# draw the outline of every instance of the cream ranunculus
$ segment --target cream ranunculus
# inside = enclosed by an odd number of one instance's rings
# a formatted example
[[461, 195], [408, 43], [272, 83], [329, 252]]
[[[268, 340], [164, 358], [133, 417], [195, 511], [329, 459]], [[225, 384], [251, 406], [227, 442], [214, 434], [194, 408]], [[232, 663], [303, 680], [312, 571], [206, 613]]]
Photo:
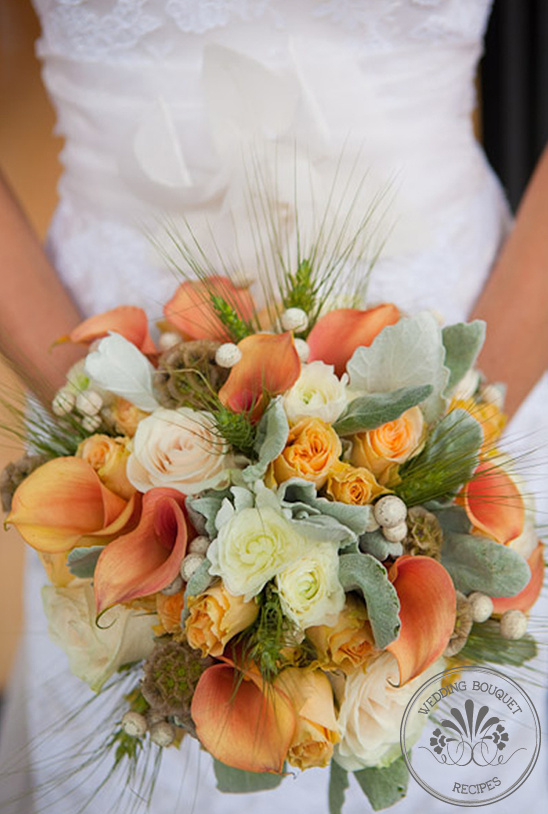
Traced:
[[189, 614], [185, 625], [187, 641], [192, 648], [200, 650], [203, 656], [221, 656], [227, 642], [237, 634], [249, 627], [257, 617], [259, 608], [255, 599], [247, 602], [240, 596], [233, 596], [227, 592], [221, 583], [217, 583], [198, 596], [188, 598], [188, 608]]
[[62, 588], [45, 586], [42, 591], [44, 610], [48, 620], [50, 638], [68, 655], [70, 670], [98, 693], [107, 679], [123, 665], [148, 657], [154, 646], [153, 626], [159, 621], [155, 615], [118, 605], [107, 611], [102, 618], [101, 628], [95, 624], [96, 610], [93, 588], [88, 583]]
[[155, 487], [164, 487], [176, 489], [186, 495], [193, 495], [209, 488], [221, 488], [229, 483], [229, 469], [233, 462], [228, 446], [222, 440], [215, 428], [210, 414], [186, 408], [171, 410], [162, 408], [140, 422], [133, 440], [133, 450], [128, 461], [127, 472], [130, 481], [140, 492], [146, 492]]
[[345, 603], [345, 593], [338, 579], [339, 561], [337, 548], [331, 542], [323, 543], [308, 543], [297, 560], [278, 573], [276, 581], [282, 608], [286, 616], [303, 630], [310, 626], [326, 624], [336, 620]]
[[[444, 668], [443, 660], [436, 662], [425, 671], [401, 687], [396, 686], [399, 681], [399, 671], [396, 659], [389, 652], [384, 652], [364, 668], [359, 668], [347, 676], [344, 686], [343, 697], [339, 699], [339, 724], [341, 740], [336, 749], [335, 760], [348, 771], [355, 771], [368, 767], [386, 767], [400, 756], [400, 725], [407, 704], [417, 689], [426, 681]], [[415, 732], [411, 728], [407, 732], [408, 742], [413, 743], [417, 740], [428, 716], [424, 716], [425, 720], [415, 724]]]
[[284, 396], [283, 403], [286, 414], [290, 423], [294, 424], [304, 418], [313, 417], [320, 418], [327, 423], [333, 423], [341, 414], [347, 406], [347, 385], [348, 377], [344, 373], [341, 379], [334, 373], [334, 367], [319, 361], [315, 361], [302, 367], [301, 373], [297, 381]]
[[246, 508], [232, 515], [231, 519], [222, 526], [217, 537], [208, 548], [208, 558], [211, 563], [210, 574], [220, 576], [229, 592], [235, 595], [244, 595], [247, 601], [258, 594], [269, 580], [287, 565], [295, 560], [306, 546], [307, 542], [299, 532], [297, 524], [290, 521], [274, 509], [268, 506], [263, 508]]

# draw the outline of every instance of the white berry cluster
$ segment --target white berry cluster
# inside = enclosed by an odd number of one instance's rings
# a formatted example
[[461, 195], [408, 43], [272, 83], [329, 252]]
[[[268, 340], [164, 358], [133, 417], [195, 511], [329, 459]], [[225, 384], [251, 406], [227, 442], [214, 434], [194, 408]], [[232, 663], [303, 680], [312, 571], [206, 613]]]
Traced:
[[97, 391], [91, 388], [79, 391], [67, 386], [60, 389], [56, 394], [52, 403], [52, 411], [56, 416], [61, 417], [72, 415], [79, 420], [84, 430], [91, 433], [96, 431], [101, 425], [102, 419], [100, 414], [104, 404], [103, 396]]
[[152, 742], [159, 746], [164, 748], [170, 746], [174, 741], [176, 734], [176, 728], [163, 717], [152, 714], [147, 716], [135, 711], [127, 711], [123, 717], [121, 725], [126, 735], [136, 738], [142, 738], [148, 730]]
[[400, 543], [405, 539], [408, 530], [406, 521], [407, 515], [407, 507], [403, 500], [394, 495], [386, 495], [378, 500], [374, 507], [374, 518], [386, 540], [391, 543]]

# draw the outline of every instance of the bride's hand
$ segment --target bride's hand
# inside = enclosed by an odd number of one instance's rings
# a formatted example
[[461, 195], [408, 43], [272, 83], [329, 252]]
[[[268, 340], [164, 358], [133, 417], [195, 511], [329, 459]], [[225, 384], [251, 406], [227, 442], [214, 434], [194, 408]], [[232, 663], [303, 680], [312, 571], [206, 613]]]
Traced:
[[548, 366], [548, 151], [547, 147], [537, 167], [519, 208], [514, 227], [499, 256], [489, 280], [472, 313], [472, 317], [487, 320], [487, 339], [479, 360], [479, 366], [491, 382], [499, 381], [507, 384], [506, 412], [512, 416]]
[[2, 285], [0, 292], [0, 351], [10, 362], [25, 384], [43, 401], [48, 401], [64, 382], [67, 368], [84, 354], [81, 348], [68, 345], [51, 350], [52, 343], [61, 336], [70, 332], [81, 320], [81, 316], [46, 257], [40, 243], [18, 205], [0, 176], [0, 265]]

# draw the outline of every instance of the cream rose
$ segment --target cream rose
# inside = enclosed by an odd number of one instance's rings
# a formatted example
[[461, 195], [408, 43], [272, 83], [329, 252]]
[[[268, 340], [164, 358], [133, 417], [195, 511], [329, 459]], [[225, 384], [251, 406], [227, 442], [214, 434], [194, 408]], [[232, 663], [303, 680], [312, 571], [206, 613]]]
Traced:
[[246, 601], [240, 596], [233, 596], [227, 592], [221, 583], [217, 583], [198, 596], [188, 598], [188, 607], [189, 615], [186, 621], [185, 627], [188, 644], [193, 648], [201, 651], [202, 656], [220, 656], [229, 640], [252, 624], [258, 616], [258, 606], [256, 600]]
[[[368, 767], [386, 767], [401, 754], [400, 741], [400, 725], [407, 704], [417, 689], [426, 681], [445, 667], [442, 659], [402, 687], [396, 686], [399, 681], [399, 669], [395, 657], [388, 652], [384, 652], [364, 668], [359, 668], [347, 676], [344, 686], [343, 697], [339, 699], [339, 724], [341, 740], [336, 749], [335, 760], [348, 771], [355, 771]], [[422, 716], [415, 716], [415, 725], [407, 733], [410, 744], [417, 740], [427, 717], [422, 721], [417, 720]]]
[[344, 606], [345, 600], [345, 593], [338, 579], [339, 561], [337, 549], [332, 543], [326, 542], [317, 544], [308, 543], [297, 560], [278, 573], [276, 580], [281, 605], [285, 615], [289, 618], [301, 629], [334, 621]]
[[49, 625], [49, 633], [52, 640], [67, 654], [71, 671], [90, 686], [97, 693], [108, 678], [124, 665], [148, 657], [154, 646], [153, 626], [159, 621], [154, 614], [149, 614], [120, 605], [115, 606], [103, 615], [100, 628], [95, 624], [96, 610], [94, 595], [91, 585], [87, 583], [63, 588], [45, 586], [42, 591], [43, 606]]
[[347, 384], [348, 378], [345, 373], [340, 380], [334, 372], [334, 367], [319, 361], [315, 361], [303, 366], [299, 378], [285, 395], [283, 401], [284, 408], [288, 419], [292, 425], [304, 418], [313, 417], [320, 418], [327, 423], [333, 423], [341, 414], [347, 406]]
[[235, 595], [244, 595], [247, 601], [258, 594], [267, 582], [287, 565], [295, 560], [308, 542], [299, 534], [296, 524], [289, 521], [280, 513], [269, 507], [259, 508], [246, 508], [232, 515], [231, 519], [221, 527], [217, 538], [213, 541], [208, 550], [208, 558], [211, 563], [210, 574], [221, 577], [228, 591]]
[[216, 431], [210, 414], [186, 408], [171, 410], [160, 408], [140, 422], [133, 440], [133, 450], [128, 461], [127, 474], [130, 481], [139, 491], [146, 492], [155, 487], [169, 487], [188, 495], [196, 494], [208, 488], [221, 488], [229, 483], [229, 469], [233, 462], [227, 446]]

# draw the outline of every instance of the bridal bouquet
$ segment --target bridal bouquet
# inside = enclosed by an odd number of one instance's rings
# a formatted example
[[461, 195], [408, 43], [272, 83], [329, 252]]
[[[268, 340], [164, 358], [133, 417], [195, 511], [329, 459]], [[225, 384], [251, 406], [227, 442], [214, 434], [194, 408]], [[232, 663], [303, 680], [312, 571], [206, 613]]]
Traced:
[[390, 302], [369, 308], [329, 307], [314, 282], [310, 262], [301, 260], [295, 272], [284, 274], [278, 298], [259, 313], [247, 288], [218, 273], [183, 282], [165, 307], [157, 345], [152, 341], [144, 311], [124, 306], [84, 321], [68, 338], [89, 348], [53, 401], [51, 417], [30, 419], [32, 450], [3, 473], [2, 494], [9, 511], [7, 520], [39, 554], [51, 582], [42, 592], [52, 638], [67, 652], [72, 671], [98, 692], [119, 673], [132, 683], [119, 718], [111, 721], [107, 739], [116, 764], [127, 763], [134, 775], [145, 749], [178, 748], [184, 738], [196, 738], [212, 756], [221, 791], [252, 791], [276, 787], [294, 768], [331, 767], [330, 812], [341, 812], [348, 773], [353, 773], [377, 811], [405, 795], [407, 772], [400, 750], [399, 733], [403, 709], [419, 685], [447, 667], [484, 661], [519, 664], [534, 655], [534, 641], [526, 634], [527, 614], [540, 591], [544, 564], [528, 500], [510, 459], [495, 447], [504, 425], [501, 389], [485, 383], [473, 366], [485, 335], [482, 322], [443, 327], [429, 311], [408, 317]]

